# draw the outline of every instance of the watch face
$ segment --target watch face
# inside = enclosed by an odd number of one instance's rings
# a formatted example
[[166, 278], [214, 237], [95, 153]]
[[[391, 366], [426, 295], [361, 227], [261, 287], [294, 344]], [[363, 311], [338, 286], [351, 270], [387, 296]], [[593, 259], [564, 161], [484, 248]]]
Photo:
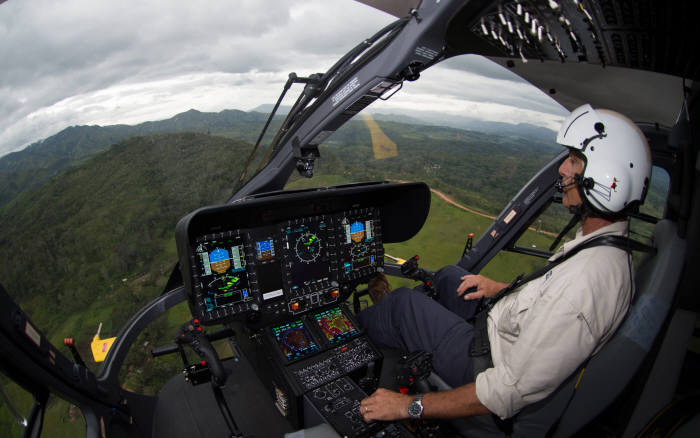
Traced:
[[423, 407], [421, 401], [421, 397], [418, 397], [412, 401], [408, 408], [409, 417], [416, 418], [416, 419], [421, 417], [423, 411]]

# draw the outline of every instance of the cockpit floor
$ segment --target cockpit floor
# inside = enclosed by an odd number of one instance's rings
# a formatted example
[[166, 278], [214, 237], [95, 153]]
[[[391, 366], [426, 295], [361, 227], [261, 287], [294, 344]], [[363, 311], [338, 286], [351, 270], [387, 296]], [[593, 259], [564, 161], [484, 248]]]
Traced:
[[[159, 393], [153, 428], [153, 437], [185, 438], [206, 437], [229, 437], [229, 431], [220, 411], [211, 387], [209, 383], [193, 386], [184, 380], [183, 376], [179, 375], [169, 380]], [[248, 360], [243, 357], [237, 362], [231, 359], [224, 361], [224, 366], [232, 372], [223, 393], [236, 422], [245, 437], [281, 437], [286, 433], [295, 430], [274, 406], [271, 396], [255, 374]]]

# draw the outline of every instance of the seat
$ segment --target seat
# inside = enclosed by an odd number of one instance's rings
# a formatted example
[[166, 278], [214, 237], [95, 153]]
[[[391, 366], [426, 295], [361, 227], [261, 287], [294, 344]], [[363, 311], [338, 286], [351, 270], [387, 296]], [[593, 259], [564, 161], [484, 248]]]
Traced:
[[[654, 228], [652, 243], [657, 249], [656, 255], [648, 255], [637, 269], [635, 278], [636, 294], [627, 316], [615, 334], [608, 342], [588, 363], [577, 390], [573, 391], [580, 374], [580, 369], [562, 383], [553, 394], [541, 401], [526, 407], [513, 418], [512, 437], [546, 436], [555, 422], [559, 421], [551, 436], [564, 437], [571, 436], [595, 418], [617, 398], [639, 369], [658, 335], [669, 313], [680, 277], [685, 253], [685, 241], [678, 237], [676, 223], [663, 219]], [[504, 436], [491, 415], [454, 420], [453, 425], [461, 434], [471, 437], [481, 437]], [[439, 389], [449, 389], [439, 377], [432, 375], [429, 381]]]

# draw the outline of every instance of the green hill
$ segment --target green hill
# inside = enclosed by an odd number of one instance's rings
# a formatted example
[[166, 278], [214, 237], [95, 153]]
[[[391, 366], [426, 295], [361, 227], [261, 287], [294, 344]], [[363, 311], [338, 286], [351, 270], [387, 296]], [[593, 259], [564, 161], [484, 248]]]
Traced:
[[[54, 178], [49, 184], [23, 192], [0, 213], [0, 257], [8, 262], [0, 265], [0, 278], [10, 293], [30, 310], [41, 327], [51, 333], [68, 319], [99, 303], [109, 309], [117, 303], [105, 326], [107, 333], [116, 331], [134, 311], [159, 294], [176, 260], [173, 232], [176, 221], [188, 212], [202, 205], [221, 202], [227, 199], [250, 145], [228, 139], [200, 134], [184, 133], [135, 137], [112, 146], [109, 150]], [[88, 333], [97, 326], [83, 327]]]
[[35, 143], [21, 151], [12, 153], [0, 158], [0, 207], [8, 203], [24, 190], [42, 185], [52, 177], [107, 149], [113, 144], [137, 135], [146, 135], [157, 133], [196, 132], [224, 136], [250, 142], [254, 142], [267, 116], [261, 113], [232, 110], [225, 110], [218, 113], [205, 113], [194, 110], [190, 110], [166, 120], [142, 123], [137, 125], [87, 126], [71, 126], [48, 138]]

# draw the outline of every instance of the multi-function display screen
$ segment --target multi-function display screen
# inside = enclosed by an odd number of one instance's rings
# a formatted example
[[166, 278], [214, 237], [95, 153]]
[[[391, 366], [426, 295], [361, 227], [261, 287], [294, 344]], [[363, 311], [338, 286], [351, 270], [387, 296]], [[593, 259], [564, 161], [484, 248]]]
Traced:
[[196, 246], [197, 266], [199, 273], [199, 285], [201, 290], [206, 311], [227, 307], [252, 299], [249, 287], [244, 246], [241, 236], [237, 235], [207, 240], [202, 239]]
[[283, 297], [283, 281], [278, 242], [279, 239], [271, 228], [252, 230], [250, 237], [254, 254], [258, 284], [263, 302]]
[[330, 225], [325, 219], [313, 222], [305, 223], [299, 223], [282, 228], [281, 232], [284, 242], [284, 247], [287, 254], [287, 267], [289, 271], [290, 287], [291, 291], [312, 287], [315, 285], [329, 280], [331, 271], [328, 247], [328, 238], [332, 231], [328, 229]]
[[353, 337], [359, 333], [355, 326], [343, 312], [340, 307], [336, 307], [320, 312], [314, 313], [314, 318], [322, 332], [330, 344], [342, 343], [348, 339]]
[[373, 210], [369, 210], [361, 213], [344, 215], [340, 222], [341, 229], [340, 254], [341, 259], [340, 264], [341, 273], [345, 275], [359, 271], [364, 268], [375, 266], [378, 264], [377, 253], [377, 240], [375, 232], [375, 228], [378, 218]]
[[319, 351], [319, 348], [313, 340], [309, 331], [304, 324], [302, 320], [296, 320], [287, 323], [272, 327], [272, 333], [287, 361], [290, 361], [302, 358]]

